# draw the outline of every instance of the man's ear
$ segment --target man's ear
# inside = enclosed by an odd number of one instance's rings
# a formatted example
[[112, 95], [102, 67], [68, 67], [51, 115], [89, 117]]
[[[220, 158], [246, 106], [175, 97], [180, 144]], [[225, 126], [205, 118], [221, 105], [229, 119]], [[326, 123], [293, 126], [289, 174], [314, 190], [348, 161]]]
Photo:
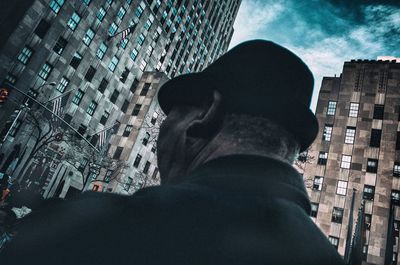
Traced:
[[204, 107], [204, 111], [200, 114], [198, 118], [192, 121], [187, 131], [187, 137], [203, 138], [207, 138], [213, 135], [217, 132], [221, 125], [223, 114], [221, 107], [221, 95], [218, 91], [214, 90], [213, 93], [211, 102]]

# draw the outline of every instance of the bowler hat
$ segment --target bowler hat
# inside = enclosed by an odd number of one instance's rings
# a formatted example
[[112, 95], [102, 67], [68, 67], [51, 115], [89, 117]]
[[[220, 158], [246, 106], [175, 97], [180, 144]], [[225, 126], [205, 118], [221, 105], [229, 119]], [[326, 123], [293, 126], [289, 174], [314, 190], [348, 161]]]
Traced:
[[313, 142], [318, 132], [318, 123], [316, 118], [309, 108], [313, 89], [313, 75], [304, 62], [297, 56], [287, 49], [272, 42], [263, 40], [252, 40], [240, 44], [231, 49], [201, 72], [182, 75], [172, 79], [165, 83], [160, 89], [158, 95], [159, 105], [167, 115], [173, 106], [183, 104], [202, 104], [202, 98], [209, 96], [214, 89], [221, 93], [223, 109], [228, 113], [248, 114], [266, 117], [278, 123], [292, 134], [300, 144], [302, 152]]

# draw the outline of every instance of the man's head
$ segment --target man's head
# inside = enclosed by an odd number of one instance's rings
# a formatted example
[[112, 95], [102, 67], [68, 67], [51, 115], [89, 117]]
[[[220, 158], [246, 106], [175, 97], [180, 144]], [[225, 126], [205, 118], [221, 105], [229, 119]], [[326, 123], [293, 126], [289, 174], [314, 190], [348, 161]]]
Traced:
[[168, 81], [160, 90], [158, 97], [161, 106], [167, 117], [161, 128], [158, 143], [158, 158], [162, 182], [179, 182], [187, 173], [208, 160], [220, 156], [232, 154], [253, 154], [273, 156], [291, 163], [299, 150], [304, 150], [313, 142], [318, 130], [318, 125], [315, 117], [309, 109], [313, 86], [313, 77], [307, 66], [296, 55], [284, 48], [271, 42], [256, 40], [240, 44], [221, 57], [200, 73], [183, 75]]

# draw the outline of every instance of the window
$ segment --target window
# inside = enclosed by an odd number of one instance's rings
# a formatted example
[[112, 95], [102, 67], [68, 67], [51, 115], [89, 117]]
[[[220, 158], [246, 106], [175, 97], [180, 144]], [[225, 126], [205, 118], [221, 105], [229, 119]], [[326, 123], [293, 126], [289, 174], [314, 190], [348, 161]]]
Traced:
[[145, 9], [141, 6], [143, 5], [139, 5], [135, 11], [135, 15], [139, 18], [140, 18], [144, 10]]
[[130, 90], [133, 94], [135, 92], [137, 87], [139, 83], [138, 79], [134, 78], [134, 79], [131, 85]]
[[137, 168], [139, 165], [142, 158], [143, 157], [139, 154], [138, 154], [135, 159], [133, 166]]
[[102, 22], [106, 14], [106, 10], [102, 7], [100, 7], [100, 8], [96, 14], [97, 19], [101, 22], [101, 20]]
[[76, 104], [77, 105], [79, 105], [84, 95], [84, 92], [82, 90], [78, 89], [75, 94], [72, 100], [72, 102]]
[[312, 189], [317, 191], [321, 191], [322, 190], [323, 180], [324, 178], [320, 176], [315, 176], [313, 181], [313, 185]]
[[56, 86], [56, 90], [57, 90], [62, 93], [64, 92], [70, 81], [64, 76], [63, 76], [60, 81], [58, 85]]
[[391, 197], [392, 203], [398, 206], [400, 205], [400, 191], [398, 190], [392, 190], [391, 195]]
[[64, 0], [52, 0], [49, 5], [51, 9], [54, 13], [58, 14], [58, 13], [63, 5], [64, 4]]
[[366, 171], [372, 173], [377, 173], [378, 164], [378, 160], [376, 159], [370, 159], [368, 158], [367, 162], [367, 166]]
[[374, 107], [373, 119], [377, 119], [382, 120], [384, 115], [384, 105], [375, 104]]
[[112, 72], [114, 72], [117, 65], [119, 61], [119, 58], [115, 56], [114, 56], [111, 60], [108, 66], [108, 69]]
[[337, 189], [336, 190], [336, 194], [345, 196], [347, 192], [347, 188], [348, 182], [346, 181], [338, 181]]
[[327, 115], [335, 115], [336, 108], [337, 102], [335, 101], [330, 101], [328, 102]]
[[139, 113], [142, 105], [140, 104], [135, 104], [134, 108], [132, 112], [132, 116], [137, 116]]
[[121, 108], [121, 111], [125, 113], [126, 113], [127, 110], [129, 105], [129, 101], [127, 100], [125, 100]]
[[125, 191], [129, 191], [133, 182], [133, 178], [129, 177], [128, 176], [126, 183], [124, 185], [124, 189]]
[[137, 49], [134, 48], [131, 53], [130, 56], [133, 61], [135, 61], [136, 57], [137, 57], [138, 53]]
[[60, 55], [61, 55], [65, 48], [67, 44], [68, 43], [66, 39], [62, 37], [59, 37], [54, 47], [53, 46], [53, 51]]
[[96, 52], [96, 56], [101, 60], [104, 56], [108, 48], [108, 46], [103, 42], [102, 42], [99, 47], [97, 51]]
[[110, 101], [113, 103], [115, 103], [119, 95], [119, 92], [116, 88], [110, 98]]
[[395, 162], [394, 164], [393, 171], [393, 176], [400, 177], [400, 164], [399, 162]]
[[107, 171], [104, 178], [104, 182], [108, 183], [109, 182], [110, 182], [112, 174], [113, 174], [113, 170], [107, 170]]
[[371, 131], [370, 146], [373, 147], [380, 147], [381, 136], [381, 132], [383, 131], [376, 129], [372, 129]]
[[326, 165], [328, 156], [328, 153], [326, 152], [321, 151], [320, 153], [319, 151], [319, 155], [318, 159], [317, 164], [322, 165]]
[[108, 113], [110, 112], [105, 111], [103, 115], [100, 120], [100, 123], [103, 125], [105, 125], [108, 119], [110, 114]]
[[96, 72], [96, 68], [92, 66], [90, 66], [85, 75], [85, 79], [90, 82], [91, 82]]
[[138, 36], [137, 41], [140, 46], [143, 45], [145, 38], [144, 34], [142, 33]]
[[139, 69], [143, 72], [145, 69], [147, 65], [147, 63], [145, 59], [143, 59], [139, 67]]
[[346, 169], [350, 169], [351, 163], [351, 158], [353, 157], [346, 155], [342, 155], [341, 164], [341, 166], [339, 167]]
[[67, 25], [72, 31], [74, 31], [79, 23], [81, 19], [80, 15], [76, 12], [74, 12], [68, 22]]
[[374, 200], [374, 197], [375, 187], [370, 185], [364, 185], [363, 194], [363, 199], [366, 200], [372, 200], [370, 201]]
[[34, 32], [38, 37], [43, 38], [46, 34], [48, 30], [50, 27], [50, 23], [42, 19], [39, 23]]
[[156, 112], [153, 113], [150, 123], [151, 121], [151, 124], [155, 125], [156, 122], [158, 117], [158, 113]]
[[400, 132], [397, 132], [396, 141], [395, 151], [396, 150], [400, 150]]
[[311, 211], [310, 216], [316, 218], [317, 216], [319, 204], [317, 203], [312, 203], [311, 201]]
[[17, 58], [22, 64], [26, 65], [31, 57], [33, 53], [33, 51], [30, 47], [26, 46], [25, 46], [20, 53]]
[[345, 137], [345, 141], [343, 141], [347, 144], [353, 144], [354, 142], [355, 135], [356, 129], [355, 127], [346, 127]]
[[332, 125], [325, 125], [322, 139], [325, 141], [329, 141], [331, 140], [332, 132]]
[[123, 133], [124, 138], [125, 137], [128, 137], [133, 128], [133, 126], [131, 125], [126, 125], [125, 129]]
[[70, 63], [71, 66], [75, 69], [77, 69], [82, 59], [82, 55], [77, 52], [76, 51]]
[[364, 214], [364, 218], [365, 226], [366, 230], [370, 230], [372, 221], [372, 215], [370, 214]]
[[129, 43], [129, 39], [127, 38], [122, 39], [119, 43], [119, 46], [123, 49], [125, 49], [126, 48], [128, 43]]
[[96, 109], [98, 104], [94, 101], [92, 101], [89, 105], [87, 110], [86, 111], [91, 117], [94, 113]]
[[335, 207], [333, 209], [331, 221], [337, 223], [342, 223], [343, 215], [344, 208], [343, 210], [343, 208]]
[[83, 2], [86, 6], [90, 6], [89, 5], [91, 1], [92, 0], [83, 0]]
[[328, 239], [331, 244], [336, 248], [334, 249], [338, 249], [339, 239], [339, 238], [331, 236], [329, 236]]
[[151, 83], [145, 83], [141, 91], [140, 96], [146, 96], [149, 90]]
[[147, 146], [148, 142], [150, 138], [150, 133], [146, 132], [146, 133], [142, 141], [142, 144], [145, 146]]
[[95, 32], [90, 28], [89, 28], [86, 33], [83, 39], [83, 43], [87, 46], [89, 46], [93, 39], [95, 35]]
[[129, 74], [129, 70], [126, 66], [120, 77], [120, 81], [123, 83], [125, 83], [127, 78]]
[[122, 20], [124, 16], [126, 13], [126, 12], [125, 8], [121, 7], [120, 8], [117, 14], [117, 17]]
[[14, 85], [17, 81], [18, 80], [16, 76], [11, 74], [12, 73], [8, 73], [5, 78], [4, 81], [12, 85]]
[[152, 146], [151, 151], [153, 153], [155, 153], [156, 149], [156, 144], [155, 142]]
[[110, 26], [108, 30], [109, 35], [112, 36], [116, 33], [118, 29], [118, 26], [114, 21]]
[[151, 163], [148, 161], [146, 161], [143, 171], [143, 173], [147, 174], [149, 170]]
[[98, 89], [99, 92], [103, 93], [108, 85], [109, 82], [104, 78], [103, 77], [102, 81], [101, 81], [99, 86]]
[[351, 102], [350, 104], [349, 117], [358, 117], [358, 115], [359, 103], [355, 103]]
[[118, 146], [113, 156], [113, 159], [119, 159], [122, 153], [123, 149], [123, 147], [120, 147]]
[[154, 20], [154, 16], [152, 15], [150, 15], [145, 24], [144, 27], [146, 30], [149, 30], [152, 25]]
[[113, 0], [107, 0], [108, 4], [111, 6], [113, 2]]
[[53, 68], [53, 66], [47, 62], [42, 66], [42, 67], [38, 74], [38, 76], [44, 80], [48, 80], [47, 79], [51, 72]]

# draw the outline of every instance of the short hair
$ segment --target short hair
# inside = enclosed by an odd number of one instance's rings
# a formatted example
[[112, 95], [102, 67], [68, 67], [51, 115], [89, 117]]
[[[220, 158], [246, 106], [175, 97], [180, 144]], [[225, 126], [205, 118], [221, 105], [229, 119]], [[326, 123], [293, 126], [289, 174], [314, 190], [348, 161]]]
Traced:
[[300, 148], [300, 144], [291, 133], [290, 133], [283, 127], [272, 120], [271, 119], [259, 116], [253, 116], [245, 114], [226, 114], [223, 120], [221, 131], [224, 139], [235, 145], [240, 146], [248, 150], [252, 149], [258, 153], [273, 154], [277, 155], [290, 162], [292, 162], [297, 158]]

